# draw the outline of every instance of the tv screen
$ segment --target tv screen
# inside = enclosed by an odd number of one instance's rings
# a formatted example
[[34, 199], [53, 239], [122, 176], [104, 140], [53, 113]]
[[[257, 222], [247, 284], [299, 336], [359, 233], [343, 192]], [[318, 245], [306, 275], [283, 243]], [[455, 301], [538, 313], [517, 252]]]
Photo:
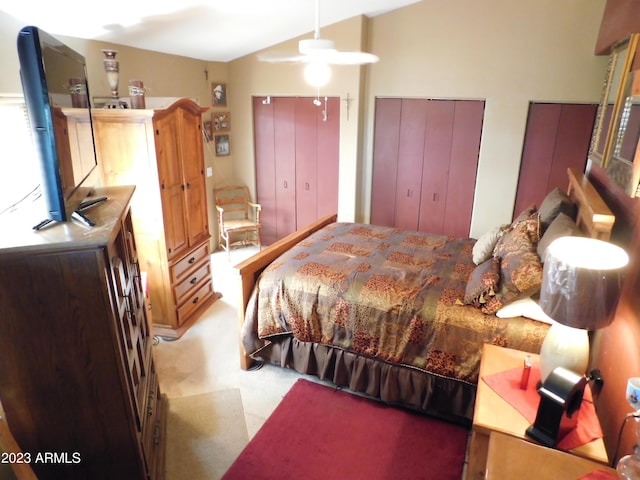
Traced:
[[19, 32], [17, 42], [21, 78], [26, 105], [33, 136], [40, 162], [42, 177], [42, 191], [48, 214], [45, 224], [51, 221], [67, 221], [80, 209], [81, 203], [91, 190], [90, 186], [83, 184], [96, 166], [96, 160], [85, 58], [49, 34], [33, 26], [26, 26]]

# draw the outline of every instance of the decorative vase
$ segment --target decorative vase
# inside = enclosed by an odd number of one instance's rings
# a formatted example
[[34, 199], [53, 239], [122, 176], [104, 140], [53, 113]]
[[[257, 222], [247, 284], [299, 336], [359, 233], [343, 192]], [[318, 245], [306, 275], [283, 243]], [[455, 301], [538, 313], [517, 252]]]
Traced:
[[616, 469], [621, 478], [625, 480], [640, 480], [640, 418], [636, 417], [634, 419], [636, 423], [636, 444], [633, 448], [633, 453], [632, 453], [621, 458], [617, 464]]
[[116, 58], [117, 50], [103, 49], [102, 51], [105, 56], [103, 60], [104, 69], [107, 75], [107, 80], [113, 99], [117, 99], [119, 95], [118, 93], [119, 75], [119, 62]]
[[140, 80], [129, 80], [129, 93], [131, 108], [136, 109], [145, 109], [145, 94], [146, 90], [142, 81]]

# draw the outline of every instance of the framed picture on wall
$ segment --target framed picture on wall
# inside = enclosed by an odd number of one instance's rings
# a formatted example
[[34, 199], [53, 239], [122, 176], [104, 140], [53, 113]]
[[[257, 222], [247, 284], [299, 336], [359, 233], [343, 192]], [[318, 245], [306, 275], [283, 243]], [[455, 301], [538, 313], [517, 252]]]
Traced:
[[212, 126], [213, 122], [210, 120], [205, 120], [203, 123], [203, 130], [206, 142], [210, 142], [213, 138], [213, 133]]
[[230, 112], [212, 112], [213, 123], [213, 127], [216, 132], [230, 131]]
[[215, 106], [226, 107], [227, 103], [227, 87], [226, 83], [220, 82], [212, 82], [212, 105]]
[[215, 142], [216, 156], [228, 156], [230, 153], [230, 140], [228, 134], [221, 135], [215, 135]]

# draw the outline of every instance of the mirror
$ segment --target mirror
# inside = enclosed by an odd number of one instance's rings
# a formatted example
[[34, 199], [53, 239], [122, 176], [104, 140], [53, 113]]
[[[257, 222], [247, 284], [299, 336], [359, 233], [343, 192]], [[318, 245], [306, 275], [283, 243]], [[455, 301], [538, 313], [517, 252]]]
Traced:
[[632, 196], [638, 196], [638, 187], [640, 176], [640, 69], [629, 74], [624, 88], [623, 101], [620, 112], [620, 121], [614, 139], [614, 143], [611, 157], [606, 167], [607, 175], [624, 189], [626, 193]]
[[620, 122], [621, 104], [624, 97], [624, 89], [635, 53], [640, 34], [634, 34], [614, 46], [610, 56], [601, 99], [596, 118], [596, 123], [592, 138], [589, 156], [591, 161], [603, 167], [607, 165], [613, 149], [613, 143]]

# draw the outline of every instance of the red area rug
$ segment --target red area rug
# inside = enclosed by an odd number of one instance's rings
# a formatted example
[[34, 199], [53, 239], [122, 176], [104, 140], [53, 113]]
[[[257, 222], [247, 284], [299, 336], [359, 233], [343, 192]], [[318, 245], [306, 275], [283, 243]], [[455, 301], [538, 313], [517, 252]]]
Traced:
[[467, 430], [463, 427], [390, 406], [340, 390], [299, 379], [225, 474], [223, 480], [243, 479], [303, 479], [307, 480], [348, 479], [461, 479], [467, 440]]

